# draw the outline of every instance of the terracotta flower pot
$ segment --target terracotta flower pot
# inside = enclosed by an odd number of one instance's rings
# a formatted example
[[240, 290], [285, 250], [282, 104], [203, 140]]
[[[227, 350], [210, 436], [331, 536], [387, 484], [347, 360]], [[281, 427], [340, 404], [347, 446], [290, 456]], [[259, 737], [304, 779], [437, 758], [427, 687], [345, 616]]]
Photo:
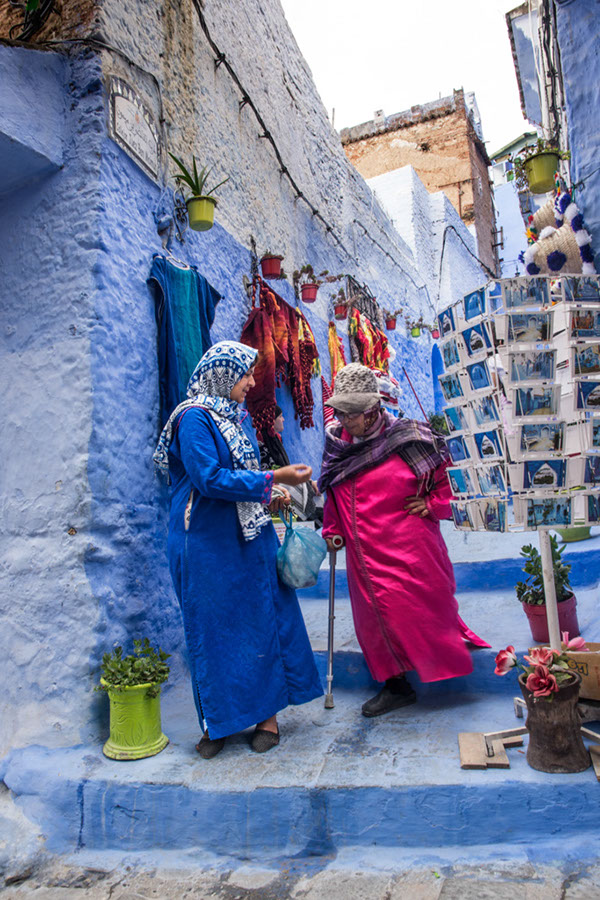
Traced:
[[281, 263], [284, 257], [277, 255], [269, 255], [263, 257], [260, 262], [262, 274], [264, 278], [273, 279], [278, 279], [281, 275]]
[[533, 692], [526, 687], [526, 676], [524, 672], [518, 679], [528, 710], [526, 725], [529, 735], [529, 740], [526, 757], [529, 765], [536, 770], [552, 773], [574, 773], [586, 770], [592, 762], [583, 742], [580, 729], [581, 722], [577, 706], [581, 676], [572, 672], [572, 681], [560, 686], [559, 690], [551, 695], [552, 699], [544, 697], [534, 697]]
[[307, 283], [300, 286], [301, 297], [302, 301], [306, 303], [310, 303], [315, 302], [317, 295], [319, 285], [312, 283]]
[[334, 305], [334, 315], [337, 320], [342, 320], [347, 318], [348, 310], [346, 306], [342, 304]]
[[[549, 637], [545, 604], [535, 605], [523, 603], [523, 607], [528, 619], [533, 640], [540, 643], [548, 643]], [[577, 603], [575, 595], [571, 594], [569, 598], [557, 604], [560, 632], [567, 631], [570, 637], [577, 637], [580, 633], [576, 608]]]
[[386, 319], [386, 329], [389, 330], [395, 330], [396, 326], [396, 317], [391, 316]]

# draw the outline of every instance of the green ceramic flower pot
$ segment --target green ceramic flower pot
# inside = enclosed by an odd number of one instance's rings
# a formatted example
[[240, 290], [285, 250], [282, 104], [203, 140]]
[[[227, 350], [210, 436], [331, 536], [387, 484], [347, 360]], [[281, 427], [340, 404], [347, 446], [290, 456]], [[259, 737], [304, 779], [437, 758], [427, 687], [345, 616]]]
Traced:
[[535, 194], [545, 193], [554, 189], [554, 176], [558, 167], [559, 157], [557, 153], [550, 151], [545, 151], [525, 159], [524, 164], [530, 191]]
[[188, 213], [189, 225], [192, 230], [199, 231], [209, 230], [214, 225], [214, 210], [217, 203], [216, 199], [209, 197], [191, 197], [186, 202]]
[[589, 539], [591, 536], [591, 526], [573, 526], [573, 527], [561, 529], [555, 529], [560, 536], [561, 540], [566, 543], [579, 541]]
[[414, 326], [411, 330], [410, 335], [411, 333], [411, 337], [416, 338], [420, 336], [420, 327], [416, 326]]
[[162, 733], [161, 724], [160, 691], [156, 697], [148, 697], [147, 692], [150, 684], [123, 687], [123, 691], [108, 691], [110, 707], [110, 736], [103, 748], [104, 754], [111, 759], [124, 760], [138, 759], [156, 755], [168, 744], [168, 738]]

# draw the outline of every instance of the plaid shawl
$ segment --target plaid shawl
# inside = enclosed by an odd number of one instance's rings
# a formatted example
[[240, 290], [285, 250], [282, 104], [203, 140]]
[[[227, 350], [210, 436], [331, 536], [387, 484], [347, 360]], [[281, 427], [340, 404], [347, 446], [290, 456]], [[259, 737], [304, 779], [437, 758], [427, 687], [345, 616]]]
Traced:
[[371, 439], [355, 443], [341, 439], [342, 426], [337, 423], [326, 428], [326, 436], [321, 474], [318, 485], [320, 491], [324, 491], [364, 471], [375, 467], [396, 453], [404, 460], [418, 478], [422, 480], [426, 491], [431, 488], [434, 471], [448, 460], [449, 456], [443, 436], [433, 431], [427, 423], [414, 420], [397, 419], [384, 410], [385, 425], [383, 431]]

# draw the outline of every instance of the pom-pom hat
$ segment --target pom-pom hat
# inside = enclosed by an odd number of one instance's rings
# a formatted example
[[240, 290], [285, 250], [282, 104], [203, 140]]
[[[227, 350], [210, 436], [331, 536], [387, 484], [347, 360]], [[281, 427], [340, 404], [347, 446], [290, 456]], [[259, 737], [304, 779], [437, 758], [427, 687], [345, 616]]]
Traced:
[[324, 404], [345, 413], [355, 414], [363, 412], [372, 407], [380, 400], [377, 378], [371, 370], [358, 363], [350, 363], [340, 370], [335, 380], [335, 392]]

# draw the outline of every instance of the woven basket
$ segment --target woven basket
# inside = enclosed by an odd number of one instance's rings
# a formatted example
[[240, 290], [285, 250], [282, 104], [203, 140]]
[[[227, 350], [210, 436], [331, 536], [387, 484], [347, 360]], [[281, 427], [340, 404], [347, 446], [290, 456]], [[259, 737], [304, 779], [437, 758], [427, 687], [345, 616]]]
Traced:
[[544, 204], [533, 216], [532, 224], [539, 235], [544, 228], [549, 226], [556, 227], [554, 204], [552, 200]]
[[[540, 270], [540, 274], [580, 274], [582, 270], [582, 263], [578, 245], [570, 225], [565, 223], [554, 233], [548, 237], [538, 241], [536, 245], [534, 260]], [[550, 268], [547, 261], [549, 255], [558, 251], [563, 254], [566, 258], [560, 269]]]

